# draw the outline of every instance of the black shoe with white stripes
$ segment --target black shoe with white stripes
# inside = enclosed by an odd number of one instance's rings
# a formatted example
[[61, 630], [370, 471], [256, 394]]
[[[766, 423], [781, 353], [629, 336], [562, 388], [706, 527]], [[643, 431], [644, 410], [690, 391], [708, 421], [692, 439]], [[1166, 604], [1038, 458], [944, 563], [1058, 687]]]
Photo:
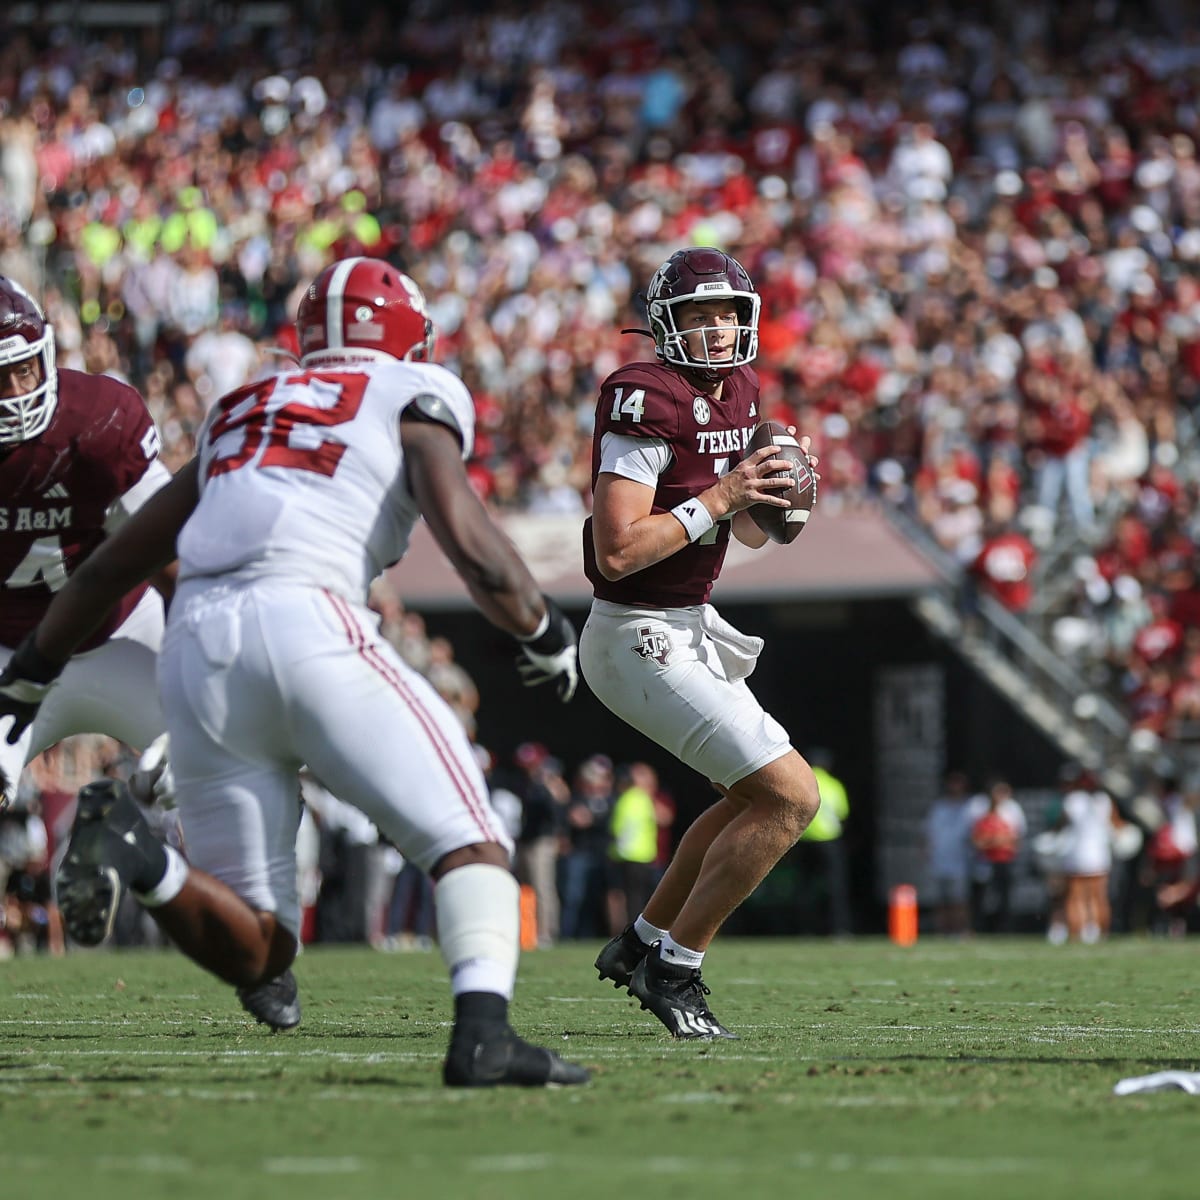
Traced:
[[735, 1039], [737, 1035], [723, 1027], [710, 1010], [705, 999], [711, 991], [703, 982], [700, 969], [663, 962], [660, 948], [656, 947], [634, 969], [630, 983], [630, 993], [641, 1002], [641, 1008], [654, 1014], [676, 1039]]

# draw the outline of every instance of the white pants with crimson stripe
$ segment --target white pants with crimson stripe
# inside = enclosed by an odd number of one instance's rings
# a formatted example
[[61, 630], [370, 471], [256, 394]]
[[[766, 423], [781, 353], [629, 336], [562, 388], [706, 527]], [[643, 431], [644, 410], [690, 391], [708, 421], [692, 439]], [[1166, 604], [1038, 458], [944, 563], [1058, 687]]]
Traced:
[[305, 763], [327, 789], [364, 812], [410, 861], [427, 871], [448, 852], [484, 841], [512, 847], [488, 801], [488, 791], [464, 729], [448, 706], [378, 633], [377, 618], [366, 607], [312, 586], [272, 581], [243, 582], [194, 580], [182, 584], [172, 605], [159, 666], [160, 691], [170, 734], [178, 803], [189, 862], [224, 882], [255, 909], [272, 912], [293, 933], [299, 930], [295, 845], [299, 814], [298, 768]]

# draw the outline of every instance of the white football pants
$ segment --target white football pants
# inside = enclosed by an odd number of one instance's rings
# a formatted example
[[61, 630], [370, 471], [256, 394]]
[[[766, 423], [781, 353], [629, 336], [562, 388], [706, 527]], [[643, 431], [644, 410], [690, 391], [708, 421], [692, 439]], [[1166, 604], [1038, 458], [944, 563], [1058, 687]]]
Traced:
[[256, 910], [272, 912], [293, 934], [300, 930], [295, 849], [299, 812], [298, 768], [304, 763], [330, 792], [364, 812], [410, 861], [427, 871], [452, 850], [486, 841], [512, 847], [489, 803], [487, 787], [462, 725], [432, 687], [378, 634], [377, 619], [368, 609], [317, 587], [273, 581], [250, 583], [194, 581], [182, 584], [172, 606], [158, 672], [169, 732], [177, 798], [190, 862], [225, 883]]
[[[159, 593], [149, 588], [134, 610], [103, 645], [73, 658], [48, 694], [36, 719], [14, 746], [5, 740], [10, 720], [0, 721], [0, 766], [9, 780], [8, 799], [13, 800], [24, 763], [70, 735], [90, 733], [107, 735], [138, 749], [146, 748], [166, 729], [156, 682], [156, 662], [163, 635], [163, 607]], [[7, 663], [14, 649], [0, 647], [0, 667]]]

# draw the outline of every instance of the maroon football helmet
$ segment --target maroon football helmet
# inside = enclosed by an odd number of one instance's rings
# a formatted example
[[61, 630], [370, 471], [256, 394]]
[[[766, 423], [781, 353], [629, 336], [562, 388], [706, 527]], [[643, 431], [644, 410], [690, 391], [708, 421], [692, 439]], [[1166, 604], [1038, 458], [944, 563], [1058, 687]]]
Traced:
[[[754, 361], [758, 348], [758, 328], [761, 300], [744, 268], [732, 257], [718, 250], [706, 247], [690, 247], [676, 252], [660, 266], [651, 281], [646, 294], [648, 317], [658, 357], [671, 365], [688, 369], [711, 381], [727, 376], [735, 367]], [[695, 358], [689, 352], [685, 332], [678, 329], [674, 309], [683, 302], [721, 299], [734, 298], [740, 321], [732, 358], [715, 361], [708, 356], [707, 343], [704, 338], [704, 358]]]
[[321, 272], [307, 289], [299, 305], [296, 324], [303, 367], [352, 362], [429, 360], [432, 356], [435, 336], [422, 291], [412, 279], [382, 259], [354, 257], [337, 261]]
[[10, 278], [0, 276], [0, 369], [38, 357], [41, 365], [41, 382], [30, 391], [14, 397], [0, 398], [0, 446], [14, 445], [39, 436], [51, 422], [57, 403], [57, 382], [53, 328], [46, 322], [40, 307], [23, 287]]

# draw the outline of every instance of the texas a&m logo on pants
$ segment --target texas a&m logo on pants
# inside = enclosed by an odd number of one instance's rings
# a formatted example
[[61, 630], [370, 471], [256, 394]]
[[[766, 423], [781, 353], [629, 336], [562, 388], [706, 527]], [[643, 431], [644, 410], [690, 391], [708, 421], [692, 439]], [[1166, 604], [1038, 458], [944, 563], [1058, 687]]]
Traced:
[[666, 665], [671, 647], [669, 635], [664, 631], [649, 624], [638, 626], [639, 644], [631, 649], [644, 659], [652, 658], [662, 666]]

